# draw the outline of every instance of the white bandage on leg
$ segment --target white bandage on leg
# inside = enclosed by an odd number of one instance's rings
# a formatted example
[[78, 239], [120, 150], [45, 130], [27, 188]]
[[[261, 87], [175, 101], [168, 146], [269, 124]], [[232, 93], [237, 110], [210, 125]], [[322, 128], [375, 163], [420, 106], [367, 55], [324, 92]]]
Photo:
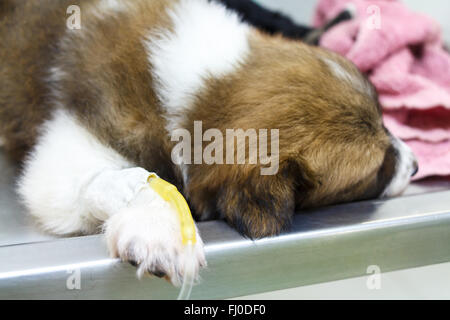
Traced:
[[149, 188], [148, 181], [151, 173], [144, 169], [140, 168], [131, 168], [119, 170], [106, 170], [101, 172], [88, 182], [84, 192], [86, 210], [92, 213], [95, 218], [101, 221], [105, 221], [113, 215], [129, 206], [129, 205], [141, 190], [145, 188]]

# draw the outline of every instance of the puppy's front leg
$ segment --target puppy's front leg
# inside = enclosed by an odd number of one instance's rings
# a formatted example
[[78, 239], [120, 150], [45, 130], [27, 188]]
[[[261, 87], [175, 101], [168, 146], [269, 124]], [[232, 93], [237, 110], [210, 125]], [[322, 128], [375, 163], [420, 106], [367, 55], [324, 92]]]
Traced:
[[[179, 284], [182, 277], [185, 256], [180, 237], [180, 223], [176, 214], [169, 204], [151, 189], [147, 182], [150, 173], [141, 168], [132, 168], [133, 164], [129, 162], [112, 149], [104, 145], [90, 133], [69, 114], [65, 112], [59, 112], [42, 128], [43, 134], [25, 165], [18, 191], [29, 211], [45, 230], [58, 235], [89, 234], [97, 232], [103, 226], [110, 253], [126, 261], [138, 264], [139, 275], [146, 271], [159, 275], [166, 274], [174, 284]], [[197, 271], [205, 262], [201, 238], [198, 235], [198, 243], [195, 249]]]
[[[147, 180], [150, 174], [141, 168], [134, 168], [112, 172], [105, 172], [93, 181], [86, 193], [88, 202], [93, 203], [99, 208], [107, 208], [108, 212], [116, 212], [107, 218], [104, 227], [105, 235], [108, 247], [112, 255], [120, 258], [137, 266], [139, 276], [146, 272], [159, 276], [168, 276], [174, 285], [180, 285], [184, 275], [185, 260], [190, 258], [182, 243], [179, 218], [171, 205], [165, 201], [148, 185]], [[115, 204], [103, 203], [119, 192], [113, 188], [129, 189], [127, 193], [132, 194], [131, 199], [126, 206], [119, 207], [119, 209], [114, 208]], [[197, 275], [200, 268], [206, 266], [202, 240], [198, 235], [194, 251], [195, 269]], [[104, 187], [111, 187], [111, 197], [96, 197], [97, 191]], [[119, 185], [114, 183], [121, 180], [125, 183]], [[131, 177], [127, 182], [127, 174]]]

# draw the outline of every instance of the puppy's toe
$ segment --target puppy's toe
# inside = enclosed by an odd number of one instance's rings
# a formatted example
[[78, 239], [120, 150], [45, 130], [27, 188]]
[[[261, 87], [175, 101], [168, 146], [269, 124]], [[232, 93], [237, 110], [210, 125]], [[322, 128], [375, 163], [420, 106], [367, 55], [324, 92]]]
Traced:
[[105, 235], [108, 248], [112, 255], [132, 264], [138, 267], [138, 277], [148, 274], [160, 277], [167, 277], [174, 285], [180, 286], [188, 271], [198, 280], [199, 272], [201, 268], [206, 266], [203, 242], [197, 230], [197, 242], [192, 251], [183, 245], [180, 230], [180, 223], [176, 214], [170, 206], [163, 203], [146, 205], [141, 203], [137, 206], [131, 207], [111, 217], [105, 225]]
[[156, 268], [154, 270], [150, 270], [150, 273], [159, 278], [163, 278], [166, 277], [166, 273], [162, 269]]

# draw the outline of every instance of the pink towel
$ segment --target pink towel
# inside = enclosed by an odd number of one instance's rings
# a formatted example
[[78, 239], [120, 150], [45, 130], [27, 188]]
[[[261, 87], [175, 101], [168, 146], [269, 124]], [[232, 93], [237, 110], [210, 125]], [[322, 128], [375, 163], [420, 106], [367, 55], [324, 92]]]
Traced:
[[362, 71], [367, 73], [379, 93], [380, 102], [384, 109], [385, 124], [393, 134], [405, 140], [411, 147], [417, 156], [420, 168], [416, 179], [437, 175], [442, 176], [450, 175], [450, 56], [443, 48], [439, 25], [432, 19], [422, 14], [413, 12], [400, 2], [395, 0], [320, 0], [314, 18], [314, 25], [319, 26], [335, 16], [351, 3], [356, 10], [356, 19], [344, 22], [328, 31], [321, 39], [321, 45], [345, 56], [355, 63]]

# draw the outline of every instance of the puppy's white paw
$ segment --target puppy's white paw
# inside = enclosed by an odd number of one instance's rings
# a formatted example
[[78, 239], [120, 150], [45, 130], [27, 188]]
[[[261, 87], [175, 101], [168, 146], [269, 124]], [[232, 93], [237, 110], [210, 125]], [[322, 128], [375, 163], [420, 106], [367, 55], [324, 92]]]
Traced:
[[[182, 282], [185, 272], [186, 261], [191, 258], [182, 242], [180, 231], [180, 223], [177, 215], [170, 205], [161, 198], [151, 188], [144, 188], [129, 207], [112, 216], [105, 224], [105, 235], [108, 248], [111, 254], [133, 264], [138, 267], [138, 277], [142, 276], [146, 272], [160, 277], [167, 276], [174, 285], [179, 286]], [[200, 268], [206, 266], [203, 243], [197, 230], [197, 240], [192, 257], [195, 271], [195, 278], [197, 281]]]

